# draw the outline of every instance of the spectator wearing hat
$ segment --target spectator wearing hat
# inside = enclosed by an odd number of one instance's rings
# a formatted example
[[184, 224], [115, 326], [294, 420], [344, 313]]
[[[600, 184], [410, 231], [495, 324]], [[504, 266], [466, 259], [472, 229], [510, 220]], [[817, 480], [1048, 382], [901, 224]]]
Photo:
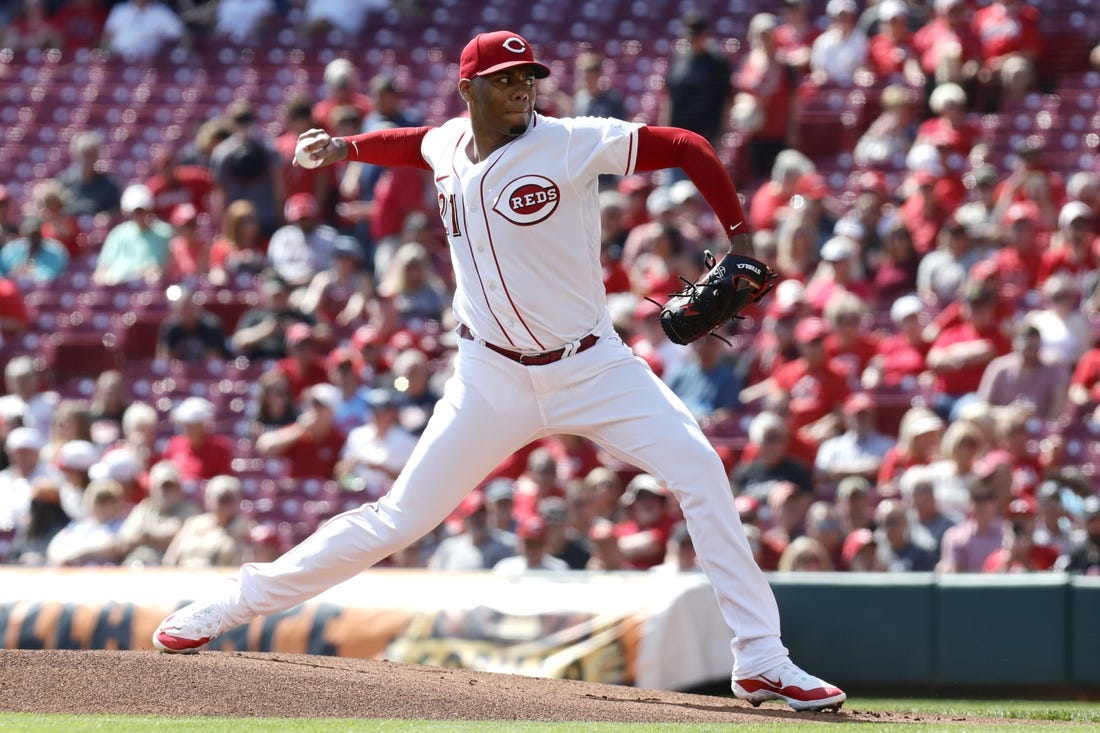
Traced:
[[363, 248], [358, 239], [348, 235], [338, 235], [333, 243], [331, 266], [317, 272], [311, 279], [301, 298], [300, 308], [322, 320], [344, 328], [366, 319], [372, 319], [377, 305], [371, 301], [376, 298], [374, 283], [370, 273], [362, 268]]
[[246, 539], [245, 556], [245, 563], [262, 563], [273, 562], [284, 552], [284, 542], [278, 529], [270, 524], [256, 524], [250, 531]]
[[[933, 116], [921, 122], [917, 129], [915, 140], [941, 148], [941, 155], [966, 157], [983, 135], [980, 121], [976, 115], [969, 112], [969, 99], [963, 87], [956, 83], [949, 82], [940, 84], [933, 89], [929, 97], [928, 103]], [[956, 166], [948, 166], [954, 170]]]
[[192, 204], [185, 202], [174, 207], [169, 215], [168, 220], [175, 233], [169, 244], [169, 258], [167, 279], [171, 282], [192, 281], [205, 276], [210, 270], [210, 240], [198, 227], [198, 211]]
[[156, 566], [162, 564], [164, 554], [186, 520], [201, 513], [202, 509], [183, 494], [180, 472], [172, 461], [160, 461], [152, 466], [149, 472], [149, 496], [137, 504], [126, 517], [119, 532], [119, 542], [123, 565], [133, 567]]
[[93, 278], [99, 285], [111, 285], [142, 280], [153, 281], [160, 279], [169, 263], [169, 243], [173, 235], [172, 226], [156, 218], [152, 211], [154, 203], [151, 192], [144, 184], [133, 184], [123, 192], [120, 207], [127, 219], [108, 232], [97, 260]]
[[[145, 182], [154, 200], [153, 212], [158, 218], [168, 222], [178, 229], [180, 225], [172, 219], [177, 216], [182, 221], [193, 209], [196, 219], [199, 214], [208, 212], [209, 197], [214, 184], [211, 172], [206, 166], [180, 162], [180, 151], [166, 143], [156, 150], [151, 159], [151, 175]], [[198, 272], [205, 273], [205, 269]]]
[[83, 518], [74, 520], [55, 535], [48, 545], [46, 553], [47, 564], [53, 566], [107, 566], [118, 565], [121, 558], [118, 540], [125, 512], [124, 489], [118, 482], [107, 479], [91, 481], [85, 493]]
[[963, 84], [973, 79], [980, 68], [982, 57], [981, 43], [970, 24], [970, 10], [965, 0], [934, 0], [935, 17], [913, 34], [912, 44], [918, 55], [923, 73], [938, 84], [950, 83]]
[[[324, 69], [323, 77], [326, 93], [324, 97], [316, 102], [313, 108], [313, 126], [327, 129], [334, 109], [338, 107], [350, 105], [359, 110], [361, 118], [366, 118], [373, 110], [373, 102], [369, 96], [360, 91], [360, 77], [358, 68], [346, 58], [336, 58], [329, 62]], [[347, 4], [331, 3], [336, 14], [344, 17], [333, 21], [339, 24], [360, 12], [359, 8], [353, 9], [349, 16]], [[307, 20], [310, 12], [307, 8]]]
[[290, 303], [291, 288], [276, 275], [270, 274], [260, 282], [260, 300], [257, 305], [248, 309], [240, 316], [230, 340], [233, 351], [253, 361], [281, 359], [287, 356], [288, 352], [286, 336], [288, 329], [295, 324], [315, 325], [316, 319]]
[[218, 316], [202, 307], [205, 298], [186, 285], [172, 285], [165, 290], [170, 310], [168, 315], [161, 322], [157, 338], [156, 359], [163, 362], [175, 361], [193, 364], [203, 364], [215, 360], [225, 360], [228, 356], [225, 332]]
[[881, 111], [860, 136], [853, 151], [854, 160], [862, 166], [885, 166], [904, 158], [914, 139], [914, 124], [918, 116], [917, 97], [912, 90], [901, 84], [889, 84], [882, 92], [880, 99]]
[[122, 499], [124, 511], [131, 508], [147, 496], [147, 488], [142, 482], [144, 465], [137, 451], [129, 446], [124, 445], [109, 449], [102, 454], [99, 460], [89, 468], [88, 473], [91, 482], [109, 480], [119, 484], [123, 491]]
[[525, 517], [537, 515], [537, 508], [540, 501], [551, 496], [564, 497], [565, 493], [560, 477], [556, 458], [551, 450], [540, 445], [528, 454], [525, 468], [516, 479], [513, 513], [517, 522], [522, 521]]
[[874, 400], [868, 392], [855, 392], [846, 399], [843, 406], [846, 430], [843, 434], [823, 441], [818, 450], [814, 466], [818, 482], [835, 483], [850, 475], [858, 475], [870, 479], [875, 478], [884, 458], [895, 442], [875, 429], [876, 410]]
[[[510, 533], [514, 533], [516, 524], [513, 513], [514, 503], [515, 484], [514, 480], [506, 477], [499, 477], [487, 481], [484, 485], [484, 494], [489, 517], [489, 525], [499, 530]], [[571, 482], [570, 486], [576, 485], [585, 486], [583, 481]], [[569, 504], [575, 510], [576, 506], [571, 495]], [[585, 519], [583, 526], [587, 529], [590, 517]]]
[[775, 35], [779, 25], [779, 19], [771, 13], [757, 13], [750, 21], [748, 29], [749, 53], [736, 73], [735, 82], [738, 92], [734, 99], [732, 116], [735, 125], [748, 138], [749, 172], [755, 179], [769, 175], [779, 152], [788, 147], [788, 135], [793, 113], [792, 104], [796, 82], [795, 72], [783, 62]]
[[53, 413], [59, 403], [60, 397], [57, 392], [43, 389], [40, 374], [41, 370], [34, 358], [28, 355], [22, 355], [12, 358], [6, 365], [4, 371], [4, 386], [8, 396], [23, 403], [20, 425], [37, 429], [43, 433], [47, 432], [52, 422]]
[[1000, 173], [995, 167], [987, 163], [977, 166], [964, 177], [972, 178], [973, 183], [967, 201], [959, 206], [953, 216], [954, 220], [963, 225], [978, 249], [983, 250], [994, 244], [999, 243], [1001, 224], [996, 205], [996, 195], [997, 187], [1000, 182]]
[[325, 358], [325, 366], [328, 377], [327, 382], [339, 388], [342, 399], [334, 417], [336, 423], [342, 432], [347, 434], [367, 421], [370, 411], [368, 399], [370, 388], [362, 379], [362, 359], [356, 351], [346, 346], [340, 346], [333, 349]]
[[629, 482], [620, 501], [624, 509], [625, 518], [614, 525], [612, 532], [623, 560], [623, 569], [645, 570], [663, 562], [669, 536], [677, 521], [669, 507], [670, 491], [651, 475], [640, 472]]
[[924, 80], [918, 55], [912, 44], [912, 36], [909, 25], [909, 8], [903, 0], [883, 0], [877, 4], [879, 25], [878, 32], [870, 38], [867, 50], [867, 68], [881, 80], [894, 81], [905, 81], [914, 86], [920, 85]]
[[875, 507], [875, 534], [879, 564], [888, 572], [930, 572], [934, 570], [938, 559], [938, 549], [932, 536], [918, 523], [915, 528], [908, 515], [905, 503], [894, 499], [885, 499]]
[[1035, 493], [1036, 516], [1034, 532], [1034, 539], [1037, 544], [1054, 547], [1061, 556], [1066, 555], [1075, 543], [1073, 536], [1073, 522], [1063, 503], [1062, 498], [1063, 487], [1056, 480], [1048, 480], [1041, 483]]
[[72, 163], [57, 176], [57, 181], [62, 184], [68, 199], [66, 213], [75, 216], [113, 215], [120, 207], [120, 188], [101, 155], [104, 141], [103, 133], [98, 130], [86, 130], [75, 133], [69, 143], [69, 151]]
[[491, 569], [504, 559], [516, 555], [517, 541], [515, 535], [490, 525], [484, 492], [476, 490], [466, 497], [456, 510], [457, 515], [463, 524], [463, 531], [440, 542], [428, 561], [428, 567], [437, 570], [465, 571]]
[[779, 223], [778, 215], [781, 210], [787, 208], [790, 200], [798, 191], [798, 183], [803, 176], [816, 170], [813, 162], [800, 151], [793, 149], [784, 149], [777, 154], [770, 170], [770, 179], [764, 182], [752, 195], [748, 211], [749, 223], [754, 231], [767, 230], [776, 230]]
[[862, 375], [861, 382], [869, 390], [879, 386], [894, 387], [899, 386], [916, 388], [918, 378], [925, 370], [926, 358], [930, 345], [923, 337], [923, 304], [918, 296], [909, 294], [896, 299], [891, 305], [889, 312], [893, 330], [884, 334], [876, 344], [876, 351]]
[[238, 200], [248, 201], [253, 204], [261, 236], [270, 237], [280, 223], [282, 203], [287, 197], [282, 189], [283, 180], [279, 175], [280, 157], [270, 136], [256, 125], [256, 113], [250, 102], [241, 99], [228, 103], [224, 115], [230, 124], [230, 134], [213, 148], [210, 155], [210, 166], [215, 182], [210, 199], [210, 210], [216, 222], [220, 221], [229, 204]]
[[316, 384], [304, 391], [298, 418], [291, 424], [262, 433], [256, 438], [255, 449], [260, 457], [284, 459], [287, 464], [286, 475], [295, 478], [315, 478], [330, 479], [337, 475], [337, 467], [347, 437], [334, 423], [335, 412], [342, 400], [339, 388], [327, 383]]
[[884, 458], [877, 477], [876, 485], [889, 491], [896, 486], [896, 482], [905, 471], [914, 466], [930, 464], [939, 458], [939, 450], [945, 423], [932, 409], [921, 406], [910, 407], [903, 415], [899, 425], [897, 442], [887, 453]]
[[802, 492], [812, 496], [814, 488], [809, 468], [803, 461], [789, 454], [790, 431], [786, 420], [774, 412], [765, 410], [758, 413], [749, 424], [749, 441], [759, 447], [757, 455], [750, 461], [741, 461], [731, 473], [731, 485], [735, 496], [747, 495], [756, 497], [761, 502], [765, 501], [772, 485], [777, 482], [791, 482]]
[[316, 274], [332, 266], [334, 248], [338, 233], [332, 226], [322, 223], [321, 212], [316, 198], [310, 193], [296, 193], [288, 198], [284, 210], [284, 218], [287, 223], [272, 235], [268, 248], [268, 257], [276, 274], [294, 288], [307, 286]]
[[324, 208], [328, 211], [328, 202], [332, 201], [337, 182], [334, 166], [325, 166], [314, 168], [307, 168], [294, 163], [295, 149], [299, 135], [314, 127], [313, 120], [313, 97], [306, 94], [295, 94], [287, 99], [282, 106], [283, 131], [274, 139], [274, 146], [280, 157], [280, 175], [283, 180], [283, 186], [288, 199], [298, 193], [309, 193], [319, 202], [324, 202]]
[[853, 86], [856, 73], [866, 67], [868, 51], [867, 36], [855, 28], [858, 10], [855, 0], [830, 0], [826, 8], [830, 26], [814, 41], [811, 48], [810, 63], [811, 80], [819, 86], [834, 85], [845, 87]]
[[1041, 231], [1039, 208], [1032, 202], [1018, 202], [1009, 206], [1004, 215], [1004, 235], [1001, 247], [992, 256], [992, 262], [997, 272], [1002, 296], [1011, 299], [1018, 299], [1037, 289], [1042, 256], [1047, 244], [1046, 236]]
[[219, 475], [209, 480], [205, 486], [204, 497], [205, 511], [186, 519], [165, 551], [162, 561], [164, 566], [192, 568], [239, 566], [245, 559], [248, 537], [256, 524], [241, 513], [241, 486], [238, 478], [227, 475]]
[[1069, 276], [1081, 291], [1100, 264], [1100, 237], [1093, 232], [1094, 211], [1081, 201], [1073, 200], [1063, 205], [1058, 215], [1058, 229], [1052, 237], [1048, 248], [1043, 252], [1038, 277], [1040, 283], [1044, 283], [1055, 274]]
[[825, 346], [828, 327], [821, 318], [812, 317], [803, 320], [796, 326], [795, 337], [801, 353], [800, 358], [777, 369], [769, 380], [769, 392], [777, 399], [786, 401], [789, 409], [791, 433], [796, 433], [815, 445], [819, 445], [821, 441], [838, 433], [842, 424], [841, 407], [850, 390], [846, 376], [829, 363]]
[[905, 199], [898, 211], [898, 220], [906, 227], [912, 238], [914, 247], [921, 256], [931, 251], [936, 242], [936, 237], [948, 218], [950, 212], [939, 192], [941, 181], [945, 180], [946, 172], [935, 149], [923, 144], [919, 145], [915, 144], [909, 153], [912, 158], [912, 150], [932, 150], [921, 155], [929, 155], [929, 160], [919, 160], [910, 163], [911, 172], [902, 187]]
[[987, 557], [1002, 546], [1004, 534], [1004, 521], [1000, 514], [995, 495], [987, 478], [975, 477], [969, 483], [969, 510], [966, 518], [946, 531], [941, 542], [941, 557], [936, 569], [943, 573], [967, 573], [980, 572]]
[[733, 367], [733, 361], [727, 354], [725, 345], [719, 338], [702, 338], [691, 344], [690, 357], [682, 363], [666, 370], [661, 378], [689, 409], [696, 420], [706, 424], [714, 424], [734, 416], [740, 404], [739, 395], [743, 385]]
[[1081, 536], [1056, 562], [1056, 569], [1075, 574], [1100, 575], [1100, 497], [1090, 495], [1081, 502], [1081, 517], [1083, 525]]
[[249, 201], [241, 199], [230, 203], [222, 215], [220, 232], [211, 245], [210, 252], [211, 269], [209, 276], [212, 284], [223, 285], [238, 278], [248, 278], [266, 268], [266, 239], [260, 230], [255, 205]]
[[781, 366], [798, 359], [800, 355], [798, 345], [794, 335], [796, 325], [807, 313], [808, 308], [802, 298], [803, 285], [795, 280], [783, 280], [771, 294], [759, 334], [747, 344], [737, 363], [736, 371], [741, 377], [742, 382], [749, 385], [739, 393], [739, 400], [751, 402], [764, 396], [766, 392], [754, 388]]
[[1011, 342], [1004, 334], [996, 317], [997, 297], [990, 289], [970, 286], [964, 295], [962, 322], [943, 330], [933, 342], [927, 358], [927, 366], [936, 376], [934, 400], [936, 412], [945, 417], [951, 416], [960, 399], [977, 391], [986, 368], [992, 360], [1011, 351]]
[[863, 300], [874, 295], [868, 283], [862, 278], [861, 257], [858, 242], [850, 237], [841, 235], [832, 237], [823, 244], [820, 250], [821, 261], [807, 283], [804, 296], [807, 302], [819, 313], [823, 311], [830, 298], [840, 290], [847, 290]]
[[1070, 375], [1067, 367], [1063, 364], [1046, 360], [1041, 357], [1042, 336], [1038, 327], [1026, 319], [1017, 326], [1011, 352], [993, 359], [985, 368], [977, 392], [980, 399], [994, 406], [1024, 405], [1040, 418], [1046, 420], [1056, 419], [1062, 412], [1067, 394]]
[[314, 385], [328, 382], [328, 372], [325, 362], [325, 357], [319, 352], [314, 328], [304, 323], [292, 323], [286, 329], [286, 356], [277, 362], [275, 369], [285, 374], [292, 398], [296, 400], [300, 399], [304, 391]]
[[731, 83], [732, 65], [723, 50], [712, 45], [709, 22], [701, 13], [689, 13], [681, 19], [681, 35], [687, 42], [687, 49], [671, 59], [665, 85], [668, 91], [662, 115], [662, 123], [690, 130], [703, 136], [717, 149], [727, 124], [727, 114], [732, 91]]
[[169, 460], [177, 467], [182, 481], [187, 482], [199, 481], [230, 472], [232, 448], [228, 437], [214, 432], [215, 406], [208, 400], [201, 397], [187, 397], [172, 412], [172, 419], [181, 432], [169, 439], [160, 460]]
[[842, 556], [849, 571], [854, 572], [881, 572], [885, 570], [879, 558], [878, 542], [873, 531], [866, 528], [860, 528], [852, 531], [846, 538], [842, 550]]
[[8, 561], [14, 565], [38, 567], [46, 564], [46, 554], [49, 543], [63, 529], [70, 524], [71, 518], [61, 507], [58, 478], [54, 476], [44, 475], [37, 478], [32, 484], [27, 523], [17, 530], [13, 539]]
[[518, 575], [526, 572], [543, 570], [560, 571], [570, 569], [566, 561], [551, 554], [548, 550], [548, 543], [550, 532], [547, 522], [541, 517], [536, 515], [527, 518], [518, 524], [516, 535], [519, 541], [516, 555], [499, 560], [492, 568], [494, 572], [509, 575]]
[[1018, 498], [1009, 503], [1002, 547], [991, 553], [983, 563], [982, 572], [989, 573], [1013, 573], [1050, 571], [1059, 559], [1059, 552], [1056, 548], [1037, 543], [1035, 538], [1036, 508], [1034, 500], [1022, 498]]
[[868, 479], [858, 475], [850, 475], [841, 480], [837, 485], [835, 499], [837, 514], [842, 530], [846, 535], [860, 528], [867, 528], [874, 529], [874, 509], [878, 496], [877, 488]]
[[46, 237], [43, 232], [43, 222], [36, 214], [24, 217], [19, 229], [19, 237], [9, 241], [0, 248], [0, 276], [25, 283], [43, 284], [53, 281], [69, 266], [69, 254], [62, 243]]
[[8, 433], [3, 446], [10, 465], [0, 471], [0, 530], [12, 530], [23, 526], [27, 523], [31, 494], [31, 487], [35, 479], [49, 473], [49, 468], [40, 460], [40, 452], [44, 444], [44, 438], [39, 430], [27, 427], [17, 427]]
[[932, 542], [935, 555], [938, 559], [943, 536], [948, 529], [962, 520], [961, 516], [953, 514], [946, 514], [940, 509], [935, 492], [935, 477], [931, 468], [926, 465], [918, 465], [905, 470], [898, 482], [899, 497], [910, 510], [913, 531], [920, 534], [926, 533]]
[[90, 441], [77, 439], [68, 441], [62, 445], [55, 460], [57, 468], [62, 476], [58, 484], [58, 491], [60, 506], [71, 519], [78, 519], [84, 517], [84, 496], [91, 479], [89, 473], [92, 466], [96, 464], [101, 456], [101, 450]]
[[398, 393], [388, 388], [379, 387], [369, 390], [366, 400], [370, 411], [370, 417], [367, 423], [349, 432], [336, 472], [341, 479], [366, 489], [371, 496], [381, 496], [406, 465], [416, 444], [417, 437], [400, 424], [401, 401]]

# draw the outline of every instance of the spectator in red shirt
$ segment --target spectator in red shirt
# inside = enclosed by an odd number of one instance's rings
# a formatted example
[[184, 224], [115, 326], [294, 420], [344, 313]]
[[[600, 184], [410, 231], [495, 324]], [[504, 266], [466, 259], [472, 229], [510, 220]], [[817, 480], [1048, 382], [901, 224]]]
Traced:
[[551, 496], [565, 498], [565, 492], [559, 479], [559, 469], [553, 454], [548, 448], [538, 447], [528, 455], [526, 470], [517, 478], [513, 498], [513, 515], [516, 521], [520, 522], [529, 517], [538, 516], [537, 506], [541, 500]]
[[22, 294], [14, 281], [0, 276], [0, 333], [6, 338], [23, 335], [31, 325], [30, 317]]
[[176, 151], [164, 146], [152, 157], [151, 169], [155, 173], [145, 182], [154, 199], [154, 212], [160, 219], [168, 221], [176, 207], [185, 203], [192, 205], [199, 213], [209, 212], [209, 197], [214, 185], [213, 176], [209, 168], [199, 165], [182, 165], [178, 163]]
[[233, 202], [227, 207], [222, 220], [222, 234], [212, 243], [210, 252], [211, 270], [210, 275], [211, 281], [217, 284], [223, 284], [239, 276], [247, 276], [261, 271], [266, 263], [265, 251], [266, 241], [261, 233], [255, 204], [242, 198]]
[[283, 458], [287, 463], [286, 475], [295, 478], [333, 478], [338, 461], [347, 437], [335, 426], [334, 415], [342, 400], [339, 388], [329, 384], [316, 384], [305, 393], [302, 410], [297, 420], [292, 424], [263, 433], [256, 439], [255, 448], [258, 455], [267, 458]]
[[328, 94], [313, 106], [313, 118], [314, 126], [325, 129], [336, 135], [330, 128], [331, 114], [336, 107], [350, 105], [360, 110], [360, 119], [367, 117], [373, 109], [373, 103], [369, 96], [360, 92], [358, 71], [352, 62], [344, 58], [336, 58], [329, 62], [325, 69], [323, 78]]
[[824, 310], [824, 317], [831, 331], [824, 342], [830, 366], [847, 376], [849, 387], [853, 390], [858, 390], [862, 373], [877, 352], [877, 336], [866, 329], [870, 313], [865, 301], [847, 290], [839, 290], [829, 299]]
[[173, 410], [172, 418], [183, 432], [168, 440], [160, 460], [171, 460], [179, 470], [181, 479], [185, 482], [209, 479], [217, 475], [231, 473], [231, 446], [228, 438], [212, 432], [215, 411], [214, 404], [202, 397], [188, 397]]
[[910, 176], [909, 186], [913, 191], [906, 198], [899, 210], [899, 217], [912, 236], [914, 248], [923, 256], [934, 248], [937, 235], [950, 214], [944, 207], [936, 192], [937, 184], [944, 175], [944, 169], [940, 165], [938, 170], [929, 169], [916, 171]]
[[986, 367], [995, 357], [1009, 353], [1012, 344], [1001, 328], [1001, 323], [996, 320], [996, 295], [984, 287], [971, 287], [964, 295], [961, 323], [944, 329], [934, 341], [927, 357], [927, 366], [936, 374], [937, 382], [934, 398], [936, 411], [945, 418], [950, 416], [961, 398], [977, 391]]
[[912, 43], [920, 59], [922, 71], [938, 83], [964, 83], [976, 77], [981, 64], [982, 44], [971, 26], [970, 10], [966, 0], [935, 0], [935, 18], [915, 32]]
[[544, 447], [549, 450], [554, 459], [560, 478], [565, 481], [584, 478], [594, 469], [602, 465], [596, 445], [589, 440], [576, 435], [566, 434], [559, 434], [547, 438], [544, 442]]
[[1071, 277], [1078, 286], [1079, 291], [1084, 291], [1084, 287], [1100, 265], [1100, 238], [1092, 232], [1093, 211], [1081, 201], [1070, 201], [1063, 206], [1058, 216], [1058, 230], [1051, 238], [1050, 246], [1043, 253], [1039, 268], [1038, 279], [1042, 284], [1055, 273], [1060, 273]]
[[1036, 219], [1037, 226], [1045, 232], [1056, 228], [1059, 202], [1065, 199], [1065, 185], [1061, 175], [1048, 169], [1043, 163], [1043, 144], [1041, 138], [1030, 136], [1013, 145], [1016, 162], [1010, 175], [997, 186], [994, 193], [995, 209], [996, 213], [1004, 213], [1013, 203], [1028, 203], [1037, 208]]
[[947, 155], [957, 155], [965, 158], [981, 137], [982, 131], [980, 120], [974, 115], [968, 113], [968, 97], [963, 88], [955, 83], [944, 83], [937, 86], [930, 95], [928, 105], [934, 116], [921, 123], [917, 128], [916, 141], [929, 143], [940, 147], [942, 141], [949, 142], [945, 146]]
[[205, 276], [210, 270], [210, 242], [198, 227], [198, 212], [192, 204], [184, 202], [176, 206], [169, 218], [169, 222], [175, 230], [175, 234], [169, 243], [168, 282], [177, 283], [186, 278], [197, 279]]
[[1069, 398], [1075, 405], [1087, 405], [1091, 403], [1100, 403], [1100, 345], [1096, 345], [1085, 353], [1077, 364], [1072, 375], [1068, 392]]
[[49, 16], [46, 0], [22, 0], [22, 11], [18, 13], [6, 30], [2, 39], [4, 47], [18, 51], [32, 49], [58, 48], [61, 44], [61, 35], [58, 28]]
[[628, 485], [621, 501], [628, 517], [614, 526], [613, 533], [623, 560], [623, 569], [645, 570], [660, 564], [663, 560], [668, 541], [677, 519], [669, 509], [671, 493], [652, 476], [642, 473], [634, 477]]
[[279, 170], [284, 182], [287, 197], [297, 193], [310, 193], [327, 208], [336, 185], [335, 166], [324, 166], [316, 168], [308, 168], [294, 164], [294, 153], [299, 135], [313, 127], [313, 103], [311, 97], [304, 95], [294, 95], [283, 106], [284, 132], [274, 139], [274, 147], [283, 160]]
[[36, 213], [43, 222], [42, 229], [43, 237], [57, 241], [63, 244], [71, 259], [83, 255], [83, 247], [81, 241], [81, 229], [77, 217], [67, 212], [69, 194], [65, 187], [55, 179], [48, 179], [35, 185], [32, 196]]
[[792, 433], [796, 432], [817, 445], [826, 438], [839, 433], [843, 423], [841, 408], [850, 391], [846, 377], [828, 363], [824, 342], [829, 330], [823, 319], [812, 317], [803, 320], [796, 328], [795, 334], [802, 356], [797, 360], [779, 368], [770, 379], [770, 390], [789, 397], [789, 405]]
[[102, 38], [108, 12], [100, 0], [70, 0], [55, 11], [52, 21], [61, 35], [63, 50], [70, 51], [80, 48], [96, 48]]
[[1012, 501], [1009, 507], [1003, 546], [989, 555], [983, 563], [982, 573], [1014, 573], [1050, 571], [1059, 557], [1059, 551], [1053, 547], [1036, 543], [1034, 539], [1034, 533], [1036, 522], [1036, 508], [1030, 500], [1020, 498]]
[[286, 375], [292, 398], [297, 400], [308, 387], [327, 382], [328, 376], [323, 356], [318, 352], [312, 327], [305, 323], [293, 323], [286, 328], [287, 356], [277, 363], [276, 369]]
[[894, 329], [877, 341], [875, 353], [863, 374], [863, 383], [871, 389], [881, 384], [890, 387], [901, 385], [915, 389], [920, 375], [925, 371], [926, 359], [930, 344], [924, 338], [922, 317], [923, 305], [916, 295], [907, 295], [897, 299], [890, 307], [890, 317]]
[[775, 40], [779, 50], [779, 56], [782, 61], [802, 74], [808, 71], [811, 47], [821, 31], [814, 23], [806, 0], [784, 0], [783, 21], [775, 31]]
[[993, 262], [998, 274], [1002, 296], [1011, 299], [1021, 298], [1038, 287], [1039, 271], [1044, 248], [1040, 243], [1039, 216], [1038, 208], [1029, 202], [1018, 202], [1010, 206], [1004, 216], [1005, 229], [1002, 247], [994, 255]]
[[903, 0], [883, 0], [879, 4], [879, 32], [869, 40], [868, 51], [868, 69], [876, 74], [880, 81], [896, 82], [909, 81], [916, 82], [922, 78], [918, 57], [912, 45], [908, 22], [908, 9]]
[[[734, 117], [748, 140], [747, 149], [751, 174], [755, 179], [769, 175], [778, 154], [787, 147], [788, 135], [791, 122], [795, 82], [791, 71], [778, 56], [778, 47], [775, 34], [779, 21], [771, 13], [759, 13], [751, 19], [748, 30], [750, 51], [736, 75], [735, 84], [738, 90], [734, 105]], [[740, 110], [746, 114], [736, 114]]]
[[1010, 99], [1018, 97], [1032, 88], [1036, 80], [1035, 64], [1041, 50], [1038, 9], [1023, 0], [995, 0], [988, 5], [975, 11], [972, 24], [981, 44], [983, 61], [979, 79], [990, 86], [995, 98]]
[[907, 228], [899, 222], [893, 222], [884, 234], [883, 246], [876, 259], [871, 265], [873, 276], [871, 284], [875, 300], [876, 307], [884, 307], [900, 297], [916, 290], [918, 269], [922, 256], [916, 251], [912, 236]]
[[[770, 298], [760, 333], [749, 343], [740, 368], [746, 375], [744, 383], [750, 385], [759, 384], [781, 366], [798, 358], [800, 354], [794, 337], [795, 327], [802, 317], [808, 315], [808, 307], [802, 299], [803, 285], [796, 280], [785, 280], [780, 283]], [[742, 401], [747, 396], [756, 399], [765, 396], [763, 392], [754, 396], [750, 386], [748, 394], [742, 393]]]
[[873, 293], [868, 282], [861, 277], [859, 244], [849, 236], [839, 235], [831, 238], [822, 245], [820, 252], [821, 261], [806, 286], [804, 298], [815, 312], [822, 313], [826, 305], [836, 293], [847, 291], [863, 299], [872, 297]]
[[815, 167], [808, 157], [795, 149], [782, 150], [777, 156], [771, 170], [771, 179], [763, 184], [752, 196], [748, 213], [750, 227], [754, 231], [769, 229], [776, 229], [778, 221], [777, 215], [781, 209], [787, 207], [790, 200], [798, 191], [798, 184], [803, 175], [814, 172]]

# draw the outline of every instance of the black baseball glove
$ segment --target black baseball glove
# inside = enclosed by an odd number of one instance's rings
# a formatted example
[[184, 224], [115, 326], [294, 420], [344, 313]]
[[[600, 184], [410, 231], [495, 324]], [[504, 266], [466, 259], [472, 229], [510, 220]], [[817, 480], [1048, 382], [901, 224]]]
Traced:
[[704, 263], [710, 269], [700, 281], [693, 283], [681, 277], [686, 286], [680, 292], [672, 295], [662, 308], [659, 317], [662, 328], [670, 340], [678, 344], [688, 344], [710, 334], [733, 318], [739, 317], [746, 307], [761, 300], [776, 284], [779, 275], [763, 262], [752, 257], [728, 253], [717, 264], [713, 254], [706, 250]]

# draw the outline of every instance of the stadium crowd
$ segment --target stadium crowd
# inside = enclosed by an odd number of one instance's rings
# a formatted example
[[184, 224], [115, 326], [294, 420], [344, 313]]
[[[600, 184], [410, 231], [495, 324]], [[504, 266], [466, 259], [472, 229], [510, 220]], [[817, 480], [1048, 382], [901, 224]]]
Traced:
[[[696, 415], [729, 468], [732, 493], [762, 568], [772, 571], [1100, 572], [1100, 287], [1100, 167], [1055, 168], [1040, 134], [1017, 135], [1006, 154], [996, 157], [983, 120], [1027, 105], [1058, 79], [1044, 67], [1038, 12], [1024, 0], [884, 0], [871, 4], [786, 0], [781, 15], [753, 15], [735, 55], [701, 14], [683, 18], [661, 108], [649, 122], [688, 126], [713, 141], [742, 191], [758, 255], [774, 263], [784, 279], [755, 316], [685, 348], [668, 342], [656, 320], [659, 301], [701, 273], [703, 251], [725, 248], [719, 226], [691, 183], [674, 174], [607, 179], [600, 196], [605, 287], [618, 332]], [[103, 156], [106, 130], [79, 130], [68, 142], [71, 164], [62, 173], [12, 192], [0, 184], [0, 321], [5, 365], [0, 411], [0, 559], [20, 565], [218, 566], [271, 558], [336, 512], [382, 495], [406, 462], [446, 380], [455, 345], [450, 265], [430, 183], [421, 172], [344, 164], [309, 171], [291, 164], [297, 134], [316, 125], [338, 134], [426, 123], [396, 76], [337, 55], [323, 67], [323, 95], [291, 94], [282, 101], [278, 135], [259, 121], [255, 101], [237, 97], [181, 140], [162, 140], [150, 150], [149, 177], [122, 180]], [[539, 569], [691, 571], [695, 559], [673, 496], [656, 479], [573, 436], [557, 435], [528, 446], [502, 463], [442, 526], [386, 562], [391, 566], [512, 572]], [[28, 1], [3, 23], [2, 45], [18, 51], [103, 45], [120, 65], [155, 57], [163, 45], [255, 42], [272, 15], [294, 8], [303, 38], [338, 30], [354, 39], [373, 4], [324, 2]], [[852, 142], [844, 191], [837, 191], [810, 145], [805, 112], [830, 89], [876, 90], [880, 107]], [[537, 105], [546, 114], [626, 115], [626, 96], [606, 70], [614, 60], [581, 46], [568, 84], [551, 79]], [[146, 305], [147, 330], [130, 330], [125, 351], [94, 317], [119, 298]], [[64, 357], [40, 348], [54, 331], [78, 329], [85, 318], [95, 331], [95, 349]], [[1083, 49], [1079, 69], [1100, 69], [1100, 52]], [[65, 357], [106, 365], [91, 376]]]

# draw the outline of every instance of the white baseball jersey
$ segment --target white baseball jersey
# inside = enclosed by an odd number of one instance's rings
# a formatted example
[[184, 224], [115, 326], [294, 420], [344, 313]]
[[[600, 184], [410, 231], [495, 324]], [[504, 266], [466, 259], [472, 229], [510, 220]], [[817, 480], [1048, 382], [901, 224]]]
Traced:
[[598, 185], [599, 174], [632, 174], [637, 154], [637, 124], [603, 118], [558, 119], [535, 115], [526, 133], [474, 164], [465, 152], [472, 135], [469, 119], [454, 119], [426, 134], [421, 153], [434, 170], [439, 209], [449, 239], [458, 288], [453, 306], [456, 317], [485, 341], [521, 351], [543, 351], [556, 348], [594, 332], [605, 336], [610, 328], [599, 258], [600, 248]]

